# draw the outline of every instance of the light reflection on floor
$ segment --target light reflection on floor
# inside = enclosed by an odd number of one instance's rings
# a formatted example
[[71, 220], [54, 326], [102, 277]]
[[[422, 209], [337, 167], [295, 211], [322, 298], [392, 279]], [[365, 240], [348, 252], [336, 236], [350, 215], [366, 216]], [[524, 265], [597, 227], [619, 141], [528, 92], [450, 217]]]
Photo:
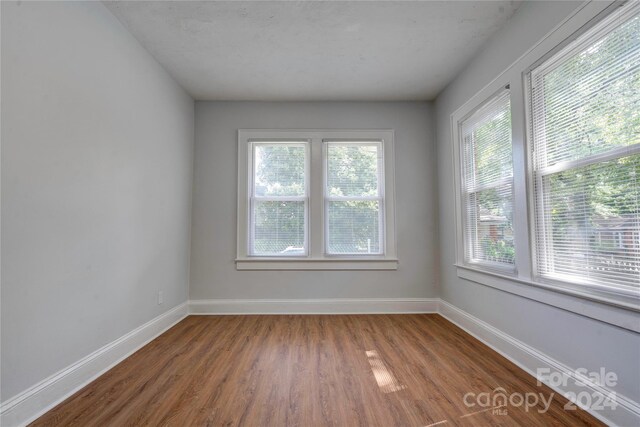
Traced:
[[372, 371], [380, 389], [385, 393], [397, 392], [406, 388], [406, 386], [400, 384], [386, 366], [375, 350], [367, 351], [366, 352]]

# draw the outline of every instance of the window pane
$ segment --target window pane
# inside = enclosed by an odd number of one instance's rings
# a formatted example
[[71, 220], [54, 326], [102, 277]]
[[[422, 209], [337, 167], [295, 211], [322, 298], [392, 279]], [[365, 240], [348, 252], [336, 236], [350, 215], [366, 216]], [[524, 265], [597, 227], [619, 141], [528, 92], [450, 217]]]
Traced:
[[534, 137], [536, 141], [545, 144], [541, 149], [545, 155], [538, 159], [540, 167], [548, 166], [564, 161], [573, 160], [608, 151], [613, 148], [640, 143], [640, 16], [636, 16], [611, 32], [577, 51], [559, 65], [534, 75], [533, 81]]
[[544, 177], [545, 203], [551, 230], [549, 247], [553, 249], [553, 255], [548, 262], [554, 264], [542, 267], [557, 274], [565, 274], [583, 277], [599, 283], [625, 285], [640, 285], [640, 155], [635, 155], [551, 175]]
[[381, 254], [380, 234], [379, 213], [380, 206], [378, 201], [340, 201], [338, 202], [328, 202], [328, 252], [332, 254]]
[[377, 143], [370, 145], [343, 145], [328, 143], [327, 148], [328, 161], [327, 168], [327, 195], [332, 196], [379, 196], [379, 178], [378, 161], [381, 156], [381, 144]]
[[512, 149], [511, 116], [509, 92], [505, 91], [502, 95], [482, 108], [475, 114], [464, 122], [463, 128], [465, 165], [465, 174], [468, 180], [467, 185], [471, 187], [481, 186], [493, 183], [512, 176]]
[[289, 256], [305, 254], [305, 202], [259, 201], [253, 201], [254, 214], [253, 255], [284, 255]]
[[303, 196], [306, 194], [305, 175], [305, 157], [306, 151], [305, 146], [285, 144], [276, 144], [272, 145], [256, 145], [254, 151], [255, 175], [254, 179], [255, 193], [256, 196]]
[[473, 261], [484, 261], [513, 264], [515, 255], [513, 232], [512, 185], [507, 185], [494, 189], [485, 190], [470, 194], [468, 204], [470, 222], [472, 226], [466, 231], [471, 234], [468, 239], [469, 243], [467, 250], [469, 259]]

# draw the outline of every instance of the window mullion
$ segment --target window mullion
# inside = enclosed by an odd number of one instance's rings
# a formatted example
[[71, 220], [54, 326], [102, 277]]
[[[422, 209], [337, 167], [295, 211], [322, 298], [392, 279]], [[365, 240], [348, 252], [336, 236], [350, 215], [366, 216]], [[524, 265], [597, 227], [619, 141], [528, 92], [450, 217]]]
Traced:
[[523, 88], [524, 82], [520, 73], [512, 69], [509, 76], [510, 82], [511, 106], [520, 106], [520, 108], [512, 108], [511, 112], [512, 132], [513, 179], [512, 183], [513, 211], [513, 226], [516, 272], [522, 278], [531, 279], [532, 275], [531, 260], [531, 241], [529, 233], [528, 199], [527, 192], [527, 178], [528, 169], [526, 147], [526, 128], [525, 98]]
[[309, 214], [309, 255], [313, 258], [319, 258], [323, 256], [324, 236], [324, 212], [323, 189], [324, 184], [323, 171], [323, 147], [322, 140], [318, 137], [311, 139], [310, 148], [310, 169], [309, 176], [310, 180], [309, 189], [310, 193]]

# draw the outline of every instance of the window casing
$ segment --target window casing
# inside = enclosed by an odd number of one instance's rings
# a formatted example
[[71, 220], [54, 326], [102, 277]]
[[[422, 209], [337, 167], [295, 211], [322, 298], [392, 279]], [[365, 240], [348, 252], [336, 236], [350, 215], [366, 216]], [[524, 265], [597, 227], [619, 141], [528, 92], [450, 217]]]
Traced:
[[395, 237], [395, 210], [393, 148], [393, 130], [238, 130], [238, 240], [236, 264], [238, 269], [262, 270], [267, 269], [376, 269], [380, 270], [397, 269]]
[[640, 292], [640, 247], [635, 247], [635, 236], [640, 234], [640, 92], [640, 14], [637, 5], [623, 8], [598, 24], [561, 50], [534, 68], [529, 75], [531, 172], [530, 191], [533, 201], [534, 274], [542, 280], [558, 281], [615, 292]]
[[[594, 153], [595, 157], [565, 159], [552, 166], [558, 170], [540, 168], [540, 148], [546, 125], [539, 126], [534, 140], [534, 116], [536, 106], [532, 92], [536, 71], [554, 69], [576, 53], [597, 50], [601, 39], [640, 13], [640, 2], [619, 3], [590, 2], [583, 5], [559, 27], [545, 37], [455, 111], [451, 114], [451, 124], [456, 222], [456, 271], [460, 278], [478, 283], [538, 301], [639, 332], [636, 315], [640, 308], [640, 287], [629, 281], [636, 278], [635, 265], [626, 265], [628, 276], [621, 274], [609, 282], [603, 282], [600, 278], [561, 274], [543, 267], [548, 253], [543, 243], [551, 228], [544, 224], [545, 216], [541, 214], [540, 195], [545, 193], [540, 177], [563, 170], [578, 171], [573, 167], [582, 166], [594, 168], [608, 162], [616, 164], [619, 177], [626, 171], [624, 182], [630, 190], [626, 194], [629, 200], [634, 198], [639, 185], [631, 180], [638, 180], [639, 171], [630, 164], [638, 154], [638, 133], [633, 126], [618, 122], [617, 131], [631, 135], [625, 143], [610, 150]], [[513, 172], [513, 208], [514, 266], [512, 270], [492, 268], [481, 262], [474, 262], [470, 256], [465, 229], [467, 222], [463, 141], [461, 123], [506, 87], [510, 87]], [[634, 214], [628, 203], [623, 221], [606, 220], [598, 222], [598, 232], [591, 235], [588, 240], [615, 252], [626, 254], [627, 259], [637, 257], [636, 247], [640, 247], [640, 234], [636, 233], [638, 208]], [[616, 60], [604, 62], [604, 66], [624, 64], [620, 70], [637, 77], [639, 68], [619, 53], [626, 51], [637, 55], [640, 50], [638, 30], [634, 29], [624, 44], [620, 43]], [[635, 95], [625, 100], [617, 97], [620, 106], [636, 113], [640, 108], [627, 108], [637, 104], [637, 91], [640, 85], [626, 85], [627, 92]], [[594, 122], [607, 120], [609, 116], [602, 109]], [[599, 186], [602, 194], [607, 195], [607, 186]], [[585, 304], [585, 300], [605, 304]], [[543, 123], [538, 115], [536, 124]]]

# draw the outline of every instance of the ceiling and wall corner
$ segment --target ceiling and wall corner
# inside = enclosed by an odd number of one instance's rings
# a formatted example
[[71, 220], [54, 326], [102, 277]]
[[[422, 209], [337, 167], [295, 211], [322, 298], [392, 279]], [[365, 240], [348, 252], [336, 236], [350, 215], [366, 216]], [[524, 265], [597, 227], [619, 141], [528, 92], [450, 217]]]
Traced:
[[310, 1], [103, 1], [106, 6], [172, 76], [197, 100], [340, 101], [373, 101], [432, 100], [463, 68], [490, 36], [503, 26], [518, 8], [521, 1], [379, 1], [375, 2], [345, 1], [328, 2]]

